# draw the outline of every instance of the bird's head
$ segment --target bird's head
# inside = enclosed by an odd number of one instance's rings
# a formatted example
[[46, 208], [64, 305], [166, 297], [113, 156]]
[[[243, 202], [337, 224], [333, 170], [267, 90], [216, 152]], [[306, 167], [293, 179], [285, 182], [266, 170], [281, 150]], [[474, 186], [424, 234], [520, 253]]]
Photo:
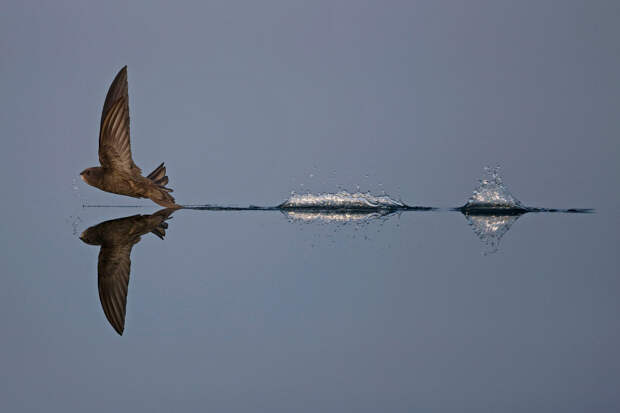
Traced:
[[79, 238], [85, 243], [91, 245], [100, 245], [101, 243], [100, 235], [96, 227], [96, 226], [87, 229], [83, 232], [82, 233]]
[[83, 181], [92, 186], [99, 187], [101, 183], [103, 172], [101, 167], [90, 167], [81, 172], [80, 175]]

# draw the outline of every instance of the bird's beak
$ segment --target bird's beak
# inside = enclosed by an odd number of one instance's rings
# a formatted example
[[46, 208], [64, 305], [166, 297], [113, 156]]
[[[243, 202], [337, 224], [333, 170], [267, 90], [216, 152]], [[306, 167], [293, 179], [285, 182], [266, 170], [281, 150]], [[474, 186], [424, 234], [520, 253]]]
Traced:
[[80, 176], [83, 181], [86, 182], [84, 175], [81, 173]]

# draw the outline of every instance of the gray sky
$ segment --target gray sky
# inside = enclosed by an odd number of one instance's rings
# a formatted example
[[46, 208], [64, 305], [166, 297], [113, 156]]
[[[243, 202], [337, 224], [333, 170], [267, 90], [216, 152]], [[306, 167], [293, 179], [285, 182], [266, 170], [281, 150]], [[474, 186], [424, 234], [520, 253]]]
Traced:
[[[0, 171], [4, 177], [0, 247], [6, 283], [0, 296], [0, 320], [6, 328], [0, 396], [11, 412], [126, 407], [135, 411], [210, 408], [220, 411], [288, 411], [301, 405], [309, 411], [410, 410], [417, 407], [435, 411], [552, 409], [601, 411], [618, 406], [618, 275], [620, 86], [620, 3], [611, 1], [286, 1], [128, 2], [4, 2], [0, 16], [0, 120], [3, 127]], [[481, 257], [479, 242], [459, 214], [411, 214], [357, 231], [291, 224], [280, 214], [219, 214], [178, 211], [164, 243], [149, 235], [133, 249], [127, 335], [119, 339], [106, 323], [96, 297], [96, 248], [83, 245], [72, 233], [71, 221], [80, 216], [80, 231], [105, 219], [155, 210], [81, 210], [81, 204], [136, 204], [126, 199], [72, 182], [84, 168], [96, 165], [99, 117], [108, 86], [121, 66], [128, 65], [133, 158], [146, 173], [165, 160], [178, 202], [277, 205], [293, 190], [332, 191], [341, 187], [387, 193], [415, 205], [456, 206], [465, 203], [486, 165], [500, 164], [507, 187], [527, 206], [597, 208], [596, 216], [525, 216], [515, 223], [494, 256]]]
[[[69, 190], [68, 181], [84, 168], [96, 163], [98, 119], [107, 88], [120, 66], [129, 65], [133, 144], [136, 161], [145, 171], [166, 160], [177, 197], [184, 202], [245, 202], [272, 203], [283, 198], [314, 172], [317, 179], [335, 173], [336, 185], [365, 185], [364, 176], [370, 174], [368, 187], [380, 183], [412, 203], [425, 202], [452, 205], [463, 201], [486, 164], [500, 163], [513, 192], [525, 201], [583, 206], [617, 204], [617, 197], [604, 189], [618, 178], [618, 110], [620, 56], [617, 43], [617, 2], [507, 2], [497, 1], [447, 2], [323, 2], [203, 2], [168, 6], [166, 2], [132, 3], [8, 2], [2, 15], [2, 120], [7, 138], [3, 171], [32, 179], [44, 174], [59, 189]], [[19, 193], [22, 182], [12, 180], [11, 193]], [[43, 156], [54, 158], [45, 162], [23, 162]], [[61, 200], [67, 195], [55, 190]]]

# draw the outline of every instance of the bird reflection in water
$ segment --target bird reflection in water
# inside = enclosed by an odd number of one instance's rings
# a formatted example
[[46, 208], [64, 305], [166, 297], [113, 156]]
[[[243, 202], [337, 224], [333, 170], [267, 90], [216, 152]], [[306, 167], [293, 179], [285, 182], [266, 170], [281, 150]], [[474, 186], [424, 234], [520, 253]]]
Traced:
[[137, 215], [106, 221], [87, 229], [81, 234], [80, 239], [87, 244], [101, 246], [98, 259], [98, 287], [100, 300], [105, 316], [119, 335], [123, 335], [125, 320], [127, 295], [131, 263], [130, 256], [133, 246], [140, 241], [142, 235], [152, 233], [163, 240], [168, 226], [166, 222], [176, 209], [167, 208], [150, 215]]

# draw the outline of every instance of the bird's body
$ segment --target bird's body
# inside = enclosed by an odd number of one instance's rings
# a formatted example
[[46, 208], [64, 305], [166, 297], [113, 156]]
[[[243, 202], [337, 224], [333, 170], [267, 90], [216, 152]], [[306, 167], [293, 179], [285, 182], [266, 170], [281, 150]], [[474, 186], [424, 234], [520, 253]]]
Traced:
[[120, 71], [112, 83], [105, 100], [101, 120], [99, 142], [99, 159], [102, 166], [87, 168], [80, 175], [85, 182], [107, 192], [139, 198], [149, 198], [158, 204], [170, 208], [179, 208], [174, 199], [169, 193], [173, 190], [164, 186], [168, 183], [165, 167], [163, 163], [146, 177], [142, 176], [142, 171], [133, 161], [131, 153], [130, 136], [127, 68], [125, 65]]
[[[136, 198], [149, 198], [160, 205], [167, 207], [179, 207], [175, 203], [173, 197], [168, 194], [171, 190], [151, 179], [142, 176], [141, 173], [129, 173], [125, 171], [111, 170], [101, 167], [94, 167], [86, 169], [82, 174], [83, 178], [87, 183], [104, 191]], [[154, 172], [159, 172], [159, 174], [164, 174], [163, 178], [167, 181], [165, 174], [165, 168], [162, 163]], [[84, 177], [88, 177], [88, 180]]]

